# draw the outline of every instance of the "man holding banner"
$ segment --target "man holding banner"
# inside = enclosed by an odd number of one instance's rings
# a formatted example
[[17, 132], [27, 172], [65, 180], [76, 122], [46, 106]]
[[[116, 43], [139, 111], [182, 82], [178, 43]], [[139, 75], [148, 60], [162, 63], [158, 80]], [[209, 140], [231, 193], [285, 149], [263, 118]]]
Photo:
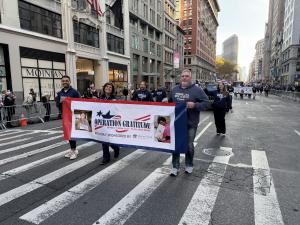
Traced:
[[[205, 110], [208, 105], [208, 98], [204, 91], [199, 87], [192, 83], [192, 75], [190, 70], [186, 69], [182, 71], [180, 79], [180, 84], [173, 88], [172, 92], [171, 90], [170, 102], [182, 103], [186, 103], [188, 123], [187, 125], [188, 127], [188, 149], [185, 155], [185, 172], [190, 174], [193, 170], [194, 146], [193, 144], [197, 129], [200, 117], [200, 111]], [[173, 167], [171, 171], [171, 176], [177, 176], [179, 171], [180, 163], [180, 153], [173, 153], [172, 163]]]
[[[80, 95], [78, 91], [71, 87], [70, 82], [71, 84], [70, 77], [65, 75], [65, 76], [62, 77], [61, 82], [63, 89], [59, 92], [57, 93], [56, 102], [57, 107], [60, 109], [60, 113], [62, 110], [62, 104], [65, 98], [69, 97], [76, 98], [80, 98]], [[69, 142], [71, 149], [65, 156], [65, 157], [70, 159], [72, 160], [76, 159], [78, 154], [78, 150], [76, 150], [76, 141], [74, 140], [69, 140]]]

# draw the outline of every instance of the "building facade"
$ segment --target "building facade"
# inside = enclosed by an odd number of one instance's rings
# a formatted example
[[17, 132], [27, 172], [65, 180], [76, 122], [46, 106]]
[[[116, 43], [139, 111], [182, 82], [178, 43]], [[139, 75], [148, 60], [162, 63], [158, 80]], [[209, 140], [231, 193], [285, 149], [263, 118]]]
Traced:
[[238, 55], [239, 47], [238, 36], [234, 34], [223, 42], [223, 55], [222, 55], [224, 59], [225, 60], [233, 64], [237, 65], [238, 63]]
[[175, 76], [175, 82], [177, 83], [179, 82], [181, 73], [184, 68], [184, 37], [185, 33], [184, 30], [181, 29], [180, 26], [176, 25], [176, 36], [175, 43], [174, 62], [174, 66], [175, 72], [174, 70]]
[[285, 3], [284, 26], [283, 31], [282, 59], [282, 71], [280, 79], [281, 83], [284, 86], [291, 85], [300, 86], [300, 44], [299, 39], [300, 41], [300, 2], [292, 0], [286, 0]]
[[259, 82], [263, 81], [263, 65], [264, 47], [264, 43], [265, 43], [264, 39], [257, 41], [255, 48], [256, 50], [255, 54], [254, 63], [255, 68], [254, 73], [255, 81]]
[[[109, 29], [113, 26], [106, 25], [106, 17], [98, 15], [96, 11], [88, 4], [86, 0], [42, 0], [38, 1], [32, 0], [1, 0], [0, 47], [0, 61], [3, 66], [1, 66], [1, 82], [0, 86], [2, 90], [9, 89], [15, 92], [18, 100], [22, 101], [24, 96], [28, 93], [30, 88], [33, 88], [37, 94], [37, 100], [40, 101], [40, 96], [46, 93], [50, 93], [53, 101], [57, 92], [61, 89], [60, 80], [63, 75], [70, 75], [72, 86], [78, 89], [82, 95], [91, 83], [95, 83], [96, 87], [100, 89], [104, 83], [110, 81], [116, 82], [115, 78], [110, 77], [109, 72], [113, 69], [118, 71], [119, 77], [124, 73], [122, 82], [128, 82], [129, 74], [125, 74], [129, 69], [129, 46], [126, 46], [126, 40], [119, 41], [121, 38], [126, 39], [126, 32], [129, 36], [129, 26], [119, 27], [118, 31], [124, 33], [124, 36], [120, 35], [119, 39], [114, 39], [115, 45], [124, 46], [117, 49], [109, 49], [107, 38], [110, 34], [116, 34]], [[123, 0], [122, 7], [128, 8], [128, 0]], [[100, 8], [105, 9], [105, 3], [103, 2]], [[126, 21], [126, 15], [122, 15], [125, 21]], [[119, 1], [114, 1], [116, 5]]]
[[185, 57], [184, 61], [185, 67], [191, 70], [193, 75], [193, 79], [203, 82], [215, 80], [216, 77], [215, 72], [216, 46], [216, 33], [218, 25], [218, 14], [220, 10], [217, 0], [177, 0], [176, 2], [178, 8], [177, 15], [180, 27], [185, 31]]
[[163, 65], [163, 47], [162, 43], [163, 37], [163, 27], [164, 7], [161, 0], [148, 0], [144, 1], [140, 0], [131, 0], [129, 3], [130, 35], [130, 54], [131, 62], [130, 60], [132, 80], [131, 83], [134, 88], [138, 87], [138, 83], [142, 80], [148, 82], [148, 88], [154, 89], [159, 85], [163, 85], [163, 80], [161, 77]]

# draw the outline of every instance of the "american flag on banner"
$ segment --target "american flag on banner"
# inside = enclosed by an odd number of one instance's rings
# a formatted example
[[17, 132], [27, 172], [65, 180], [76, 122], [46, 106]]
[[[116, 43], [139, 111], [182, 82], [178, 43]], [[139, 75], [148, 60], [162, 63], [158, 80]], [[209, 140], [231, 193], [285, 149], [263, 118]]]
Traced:
[[102, 16], [103, 14], [103, 13], [100, 6], [99, 1], [100, 0], [87, 0], [87, 1], [91, 6], [96, 11], [99, 16]]

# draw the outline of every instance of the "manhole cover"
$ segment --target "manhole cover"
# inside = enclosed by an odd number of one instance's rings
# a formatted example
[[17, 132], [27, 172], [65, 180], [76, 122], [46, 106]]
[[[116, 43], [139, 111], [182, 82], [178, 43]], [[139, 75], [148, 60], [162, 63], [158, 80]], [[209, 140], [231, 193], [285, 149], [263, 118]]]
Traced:
[[228, 156], [232, 155], [232, 153], [231, 148], [226, 148], [220, 147], [222, 148], [211, 148], [203, 149], [203, 153], [207, 155], [214, 156]]

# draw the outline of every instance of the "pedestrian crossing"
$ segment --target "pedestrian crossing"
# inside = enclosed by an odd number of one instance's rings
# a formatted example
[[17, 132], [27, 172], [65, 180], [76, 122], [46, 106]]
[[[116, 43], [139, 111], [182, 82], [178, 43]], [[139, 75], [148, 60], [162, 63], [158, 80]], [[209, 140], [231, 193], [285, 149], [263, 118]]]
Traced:
[[[7, 190], [4, 186], [0, 191], [0, 225], [23, 224], [69, 224], [111, 225], [132, 224], [132, 222], [143, 209], [149, 212], [138, 220], [147, 222], [138, 224], [159, 224], [150, 222], [145, 217], [162, 217], [160, 224], [197, 225], [205, 225], [212, 224], [212, 216], [218, 201], [218, 197], [224, 188], [223, 184], [228, 168], [234, 169], [234, 164], [229, 163], [235, 149], [225, 148], [231, 153], [226, 155], [216, 155], [210, 160], [206, 159], [195, 162], [207, 165], [206, 169], [195, 168], [194, 175], [181, 174], [175, 178], [169, 176], [172, 158], [169, 154], [145, 151], [141, 149], [135, 150], [123, 150], [120, 159], [114, 161], [106, 166], [99, 166], [102, 156], [99, 144], [94, 142], [84, 142], [78, 144], [79, 155], [78, 159], [72, 161], [64, 158], [64, 154], [68, 151], [69, 146], [60, 133], [51, 130], [40, 132], [21, 130], [16, 130], [0, 133], [0, 186], [8, 184], [12, 179], [18, 179], [19, 183], [12, 182]], [[247, 197], [253, 204], [253, 221], [248, 221], [244, 224], [267, 225], [284, 224], [283, 217], [277, 197], [276, 189], [269, 166], [266, 152], [262, 150], [251, 150], [252, 165], [245, 165], [245, 169], [253, 171], [253, 193]], [[153, 196], [158, 196], [160, 201], [164, 198], [165, 194], [175, 190], [174, 197], [180, 204], [168, 205], [169, 199], [165, 199], [166, 205], [158, 206], [166, 210], [180, 212], [172, 218], [168, 218], [163, 215], [152, 214], [151, 204], [158, 200]], [[212, 127], [212, 123], [205, 117], [195, 139], [194, 146], [199, 147], [198, 142]], [[40, 192], [44, 188], [51, 188], [51, 194], [46, 195], [34, 202], [24, 202], [19, 200], [30, 198]], [[82, 199], [88, 199], [92, 202], [99, 202], [91, 207], [89, 211], [79, 213], [76, 209], [81, 202], [89, 201]], [[182, 194], [184, 190], [179, 191], [182, 184], [190, 182], [194, 188], [189, 195]], [[63, 216], [71, 213], [87, 216], [77, 222], [71, 218], [66, 221]], [[96, 194], [110, 188], [115, 191], [119, 190], [121, 194], [111, 193], [111, 197]], [[65, 180], [69, 181], [73, 176], [72, 183], [57, 185]], [[85, 168], [86, 173], [76, 176], [77, 172]], [[119, 184], [120, 176], [128, 186]], [[17, 214], [14, 211], [14, 204], [18, 204]], [[11, 214], [7, 214], [7, 204], [11, 210]], [[226, 206], [230, 206], [230, 202], [222, 202]], [[13, 143], [14, 135], [19, 137]], [[58, 189], [52, 188], [56, 186], [63, 186]], [[109, 201], [106, 206], [101, 203]], [[38, 171], [43, 171], [39, 176]], [[184, 158], [180, 158], [182, 163]], [[20, 201], [24, 206], [20, 206]]]

